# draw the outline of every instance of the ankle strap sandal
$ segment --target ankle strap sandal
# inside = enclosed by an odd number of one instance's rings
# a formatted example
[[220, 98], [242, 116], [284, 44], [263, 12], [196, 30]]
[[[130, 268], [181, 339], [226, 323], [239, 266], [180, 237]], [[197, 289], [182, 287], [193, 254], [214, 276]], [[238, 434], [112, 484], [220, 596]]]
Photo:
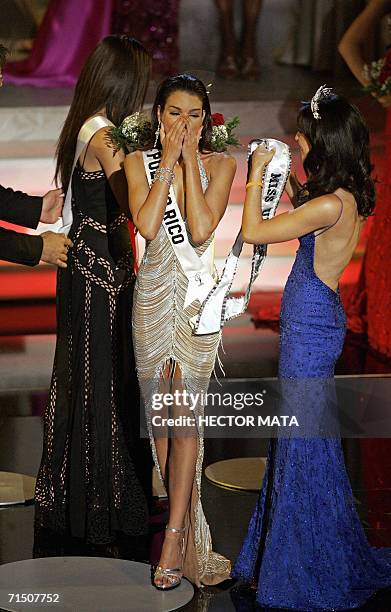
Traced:
[[[163, 568], [160, 566], [156, 566], [153, 571], [153, 586], [158, 590], [166, 591], [171, 590], [178, 587], [181, 583], [182, 578], [183, 574], [182, 568]], [[185, 532], [185, 528], [181, 528], [179, 529], [171, 527], [167, 525], [165, 530], [175, 534], [182, 534]], [[156, 584], [155, 582], [167, 579], [170, 585], [165, 586]]]

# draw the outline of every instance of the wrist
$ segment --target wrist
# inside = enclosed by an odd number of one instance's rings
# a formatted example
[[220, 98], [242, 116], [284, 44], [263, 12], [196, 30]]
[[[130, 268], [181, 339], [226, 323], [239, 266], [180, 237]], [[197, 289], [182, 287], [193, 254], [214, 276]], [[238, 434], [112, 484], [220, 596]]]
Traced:
[[177, 160], [173, 158], [173, 157], [163, 153], [161, 160], [160, 166], [163, 167], [170, 168], [172, 171], [177, 161]]
[[257, 164], [256, 166], [252, 166], [251, 173], [250, 171], [249, 181], [260, 181], [262, 180], [266, 164]]
[[191, 165], [193, 164], [197, 166], [198, 168], [197, 150], [195, 150], [188, 153], [186, 153], [183, 155], [184, 161], [186, 165]]

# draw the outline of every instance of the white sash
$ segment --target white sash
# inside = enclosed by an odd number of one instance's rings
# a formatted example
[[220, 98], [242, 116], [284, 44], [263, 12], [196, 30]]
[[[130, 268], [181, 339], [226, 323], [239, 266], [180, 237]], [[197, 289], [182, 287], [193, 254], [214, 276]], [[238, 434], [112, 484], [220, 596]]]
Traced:
[[84, 123], [80, 131], [78, 136], [75, 155], [71, 173], [71, 177], [65, 199], [62, 215], [62, 224], [57, 231], [68, 234], [73, 221], [72, 208], [72, 176], [78, 160], [96, 132], [105, 127], [109, 127], [114, 125], [110, 120], [102, 116], [95, 116]]
[[[211, 271], [213, 270], [213, 240], [201, 257], [196, 252], [189, 242], [186, 227], [177, 203], [173, 185], [171, 185], [168, 196], [166, 209], [162, 223], [172, 248], [183, 271], [188, 280], [188, 286], [184, 304], [184, 308], [190, 305], [194, 300], [199, 300], [201, 305], [215, 284]], [[154, 149], [143, 153], [144, 164], [147, 178], [150, 188], [161, 159], [161, 151]]]
[[[243, 239], [240, 231], [226, 260], [223, 272], [221, 277], [214, 286], [207, 298], [203, 303], [198, 314], [191, 318], [189, 322], [195, 335], [201, 335], [219, 332], [225, 322], [243, 313], [246, 309], [249, 302], [252, 286], [258, 275], [267, 253], [267, 245], [255, 245], [252, 262], [249, 284], [244, 295], [237, 298], [228, 295], [234, 279], [243, 245]], [[276, 152], [273, 158], [266, 168], [263, 180], [261, 203], [261, 211], [264, 219], [269, 219], [274, 216], [290, 172], [291, 159], [289, 147], [285, 143], [272, 139], [257, 139], [250, 142], [248, 152], [249, 163], [251, 163], [251, 153], [259, 144], [263, 144], [267, 149], [274, 148]]]

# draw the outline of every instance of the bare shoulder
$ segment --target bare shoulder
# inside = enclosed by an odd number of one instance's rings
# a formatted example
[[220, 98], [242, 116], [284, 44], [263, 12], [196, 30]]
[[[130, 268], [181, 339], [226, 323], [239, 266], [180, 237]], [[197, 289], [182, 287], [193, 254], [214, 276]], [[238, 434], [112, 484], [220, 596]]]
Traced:
[[132, 169], [139, 168], [144, 165], [143, 164], [143, 155], [142, 151], [138, 150], [137, 150], [130, 153], [126, 154], [124, 163], [125, 169]]
[[208, 158], [208, 163], [211, 173], [219, 171], [217, 172], [221, 173], [222, 172], [230, 174], [235, 173], [237, 165], [236, 159], [232, 155], [227, 152], [223, 152], [219, 153], [214, 151]]
[[334, 223], [341, 213], [341, 199], [335, 194], [326, 194], [310, 200], [296, 211], [301, 208], [308, 211], [309, 213], [317, 215], [325, 224], [330, 224]]
[[110, 132], [110, 127], [105, 126], [100, 129], [95, 133], [90, 142], [90, 145], [93, 149], [98, 150], [106, 149], [108, 148], [112, 150], [114, 154], [118, 153], [118, 149], [112, 139]]

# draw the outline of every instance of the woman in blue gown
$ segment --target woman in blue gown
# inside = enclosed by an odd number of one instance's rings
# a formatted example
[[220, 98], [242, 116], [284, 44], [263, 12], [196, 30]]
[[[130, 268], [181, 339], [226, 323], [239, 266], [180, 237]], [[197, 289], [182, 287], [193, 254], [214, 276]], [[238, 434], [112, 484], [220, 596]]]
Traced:
[[374, 209], [374, 188], [370, 173], [368, 130], [358, 110], [343, 98], [324, 88], [320, 88], [310, 103], [304, 104], [299, 114], [297, 139], [308, 181], [300, 187], [295, 179], [289, 178], [287, 190], [295, 209], [264, 221], [259, 214], [261, 176], [275, 153], [259, 146], [254, 153], [244, 209], [242, 230], [245, 241], [254, 244], [276, 243], [299, 237], [300, 244], [293, 267], [284, 291], [281, 314], [281, 332], [279, 376], [282, 387], [283, 410], [296, 411], [309, 428], [300, 438], [279, 435], [270, 444], [267, 469], [259, 499], [249, 525], [248, 532], [232, 572], [232, 576], [257, 587], [256, 600], [260, 606], [305, 611], [350, 609], [359, 607], [377, 591], [391, 584], [391, 549], [376, 549], [369, 545], [354, 506], [352, 490], [347, 476], [339, 435], [327, 429], [335, 410], [334, 367], [343, 347], [346, 320], [338, 289], [339, 278], [353, 255], [363, 222]]

